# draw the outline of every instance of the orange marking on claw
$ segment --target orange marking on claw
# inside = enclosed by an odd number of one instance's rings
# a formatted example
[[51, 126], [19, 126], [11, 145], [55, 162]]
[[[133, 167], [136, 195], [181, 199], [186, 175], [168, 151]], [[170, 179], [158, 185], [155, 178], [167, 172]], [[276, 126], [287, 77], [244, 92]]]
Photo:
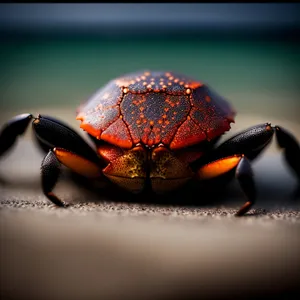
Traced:
[[217, 160], [206, 165], [199, 169], [197, 173], [200, 179], [211, 179], [226, 173], [236, 167], [242, 158], [242, 156], [238, 156], [236, 155], [234, 156], [233, 156]]
[[56, 148], [55, 147], [54, 152], [58, 160], [63, 164], [71, 169], [77, 173], [85, 176], [91, 178], [96, 178], [101, 176], [102, 174], [101, 168], [96, 164], [86, 159], [71, 152], [62, 149]]

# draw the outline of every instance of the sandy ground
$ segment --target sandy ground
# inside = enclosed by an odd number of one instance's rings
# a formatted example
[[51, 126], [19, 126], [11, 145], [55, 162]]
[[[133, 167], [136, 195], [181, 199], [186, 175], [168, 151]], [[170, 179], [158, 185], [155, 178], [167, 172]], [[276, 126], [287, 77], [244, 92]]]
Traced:
[[[31, 144], [29, 132], [17, 145], [11, 153], [3, 158], [0, 165], [1, 184], [0, 191], [1, 299], [184, 299], [191, 297], [204, 299], [255, 298], [259, 295], [271, 296], [278, 293], [284, 299], [298, 299], [289, 295], [293, 291], [299, 293], [300, 259], [300, 200], [293, 196], [297, 195], [297, 181], [287, 169], [278, 149], [272, 145], [266, 152], [264, 156], [254, 163], [258, 192], [258, 202], [246, 218], [236, 218], [233, 214], [245, 200], [235, 181], [227, 189], [215, 195], [189, 189], [176, 194], [176, 198], [156, 199], [142, 199], [134, 198], [115, 190], [91, 189], [79, 180], [75, 181], [66, 172], [54, 191], [71, 204], [68, 209], [55, 208], [41, 193], [39, 171], [42, 154]], [[245, 128], [251, 121], [243, 123]], [[252, 120], [251, 124], [258, 123]]]

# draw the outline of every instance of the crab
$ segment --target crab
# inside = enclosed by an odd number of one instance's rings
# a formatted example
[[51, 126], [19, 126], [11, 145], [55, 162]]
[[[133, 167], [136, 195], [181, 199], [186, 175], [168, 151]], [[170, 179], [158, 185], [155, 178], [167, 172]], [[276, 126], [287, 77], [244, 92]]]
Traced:
[[22, 114], [14, 117], [3, 126], [0, 136], [0, 156], [7, 152], [14, 144], [18, 136], [23, 134], [31, 120], [38, 145], [47, 153], [41, 164], [41, 183], [44, 195], [57, 206], [68, 206], [53, 191], [61, 172], [61, 164], [92, 181], [105, 179], [123, 189], [136, 194], [148, 188], [158, 194], [164, 194], [177, 189], [192, 180], [207, 182], [233, 172], [245, 196], [245, 202], [237, 212], [236, 216], [245, 215], [256, 202], [256, 190], [251, 164], [270, 143], [275, 132], [279, 146], [283, 149], [287, 164], [295, 175], [300, 179], [300, 147], [294, 136], [281, 126], [273, 126], [269, 123], [260, 124], [244, 130], [217, 146], [217, 142], [223, 134], [231, 129], [231, 123], [235, 122], [236, 112], [228, 100], [221, 96], [208, 85], [182, 74], [171, 72], [146, 70], [127, 74], [112, 80], [93, 94], [90, 98], [77, 109], [77, 120], [81, 121], [80, 126], [94, 142], [95, 150], [77, 133], [65, 123], [50, 116], [39, 115], [35, 117], [31, 114]]

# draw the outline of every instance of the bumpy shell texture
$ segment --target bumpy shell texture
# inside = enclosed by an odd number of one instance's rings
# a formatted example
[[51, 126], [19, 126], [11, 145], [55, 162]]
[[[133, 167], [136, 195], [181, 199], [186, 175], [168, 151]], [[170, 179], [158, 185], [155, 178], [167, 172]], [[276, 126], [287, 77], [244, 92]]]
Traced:
[[96, 137], [119, 147], [129, 149], [140, 143], [148, 148], [161, 144], [173, 150], [179, 149], [199, 143], [205, 140], [211, 140], [229, 130], [230, 130], [230, 123], [234, 122], [235, 112], [231, 105], [222, 97], [205, 84], [181, 74], [162, 71], [142, 71], [128, 74], [110, 81], [109, 83], [99, 90], [78, 109], [77, 119], [81, 121], [81, 128]]

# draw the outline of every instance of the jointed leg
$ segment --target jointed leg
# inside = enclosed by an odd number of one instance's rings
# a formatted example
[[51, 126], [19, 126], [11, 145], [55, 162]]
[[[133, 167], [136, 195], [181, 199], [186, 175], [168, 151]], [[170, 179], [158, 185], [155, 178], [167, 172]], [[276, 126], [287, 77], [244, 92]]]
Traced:
[[234, 136], [222, 144], [212, 152], [213, 153], [206, 158], [210, 161], [227, 156], [238, 154], [243, 154], [251, 161], [257, 158], [270, 143], [275, 132], [278, 144], [283, 149], [286, 162], [291, 169], [295, 172], [296, 176], [300, 179], [300, 147], [294, 136], [284, 128], [277, 126], [272, 127], [270, 123], [265, 123], [250, 128]]
[[264, 124], [260, 124], [247, 129], [237, 134], [221, 144], [207, 157], [209, 161], [237, 154], [243, 154], [251, 161], [257, 158], [258, 156], [270, 143], [274, 134], [274, 129], [269, 122]]
[[58, 206], [62, 207], [66, 206], [52, 191], [54, 188], [58, 180], [59, 176], [61, 172], [61, 165], [54, 153], [50, 150], [43, 160], [41, 166], [41, 174], [42, 188], [45, 196], [51, 201]]
[[208, 180], [216, 178], [225, 174], [235, 169], [235, 175], [246, 198], [246, 202], [239, 210], [236, 214], [236, 216], [241, 216], [248, 212], [255, 202], [256, 198], [256, 192], [251, 165], [248, 159], [243, 155], [235, 155], [223, 158], [211, 162], [205, 165], [198, 169], [197, 174], [197, 178], [200, 180]]
[[98, 163], [100, 162], [98, 157], [94, 150], [85, 142], [81, 136], [72, 129], [62, 122], [57, 120], [52, 117], [39, 115], [33, 122], [33, 128], [37, 138], [46, 146], [50, 149], [57, 147], [61, 148], [66, 149], [79, 155], [88, 158], [88, 159]]
[[[256, 196], [255, 184], [253, 178], [253, 173], [251, 169], [250, 161], [256, 159], [261, 152], [268, 146], [275, 132], [279, 146], [283, 149], [286, 162], [300, 180], [300, 147], [293, 135], [286, 130], [278, 126], [272, 127], [270, 123], [265, 123], [250, 128], [234, 136], [230, 139], [226, 141], [208, 155], [196, 161], [194, 167], [197, 171], [199, 179], [208, 179], [217, 177], [227, 173], [234, 168], [236, 168], [236, 177], [247, 199], [247, 201], [241, 209], [237, 212], [237, 216], [244, 215], [254, 204]], [[240, 157], [240, 161], [236, 159]]]
[[250, 162], [249, 161], [246, 157], [243, 157], [237, 166], [235, 174], [238, 181], [242, 190], [244, 193], [247, 200], [246, 202], [239, 210], [236, 214], [236, 216], [241, 216], [248, 212], [253, 205], [254, 205], [256, 198], [256, 190], [255, 183], [253, 177], [253, 173]]
[[52, 192], [58, 180], [59, 176], [61, 172], [61, 163], [69, 168], [75, 172], [86, 177], [91, 178], [96, 178], [101, 177], [102, 173], [101, 168], [97, 164], [86, 159], [76, 154], [61, 148], [54, 148], [53, 151], [51, 149], [42, 161], [41, 170], [42, 185], [43, 191], [47, 198], [55, 204], [59, 206], [67, 206]]
[[29, 123], [32, 119], [34, 117], [30, 114], [22, 114], [15, 117], [6, 123], [3, 127], [0, 133], [0, 156], [1, 156], [9, 150], [15, 143], [18, 136], [24, 134]]
[[277, 140], [278, 144], [283, 150], [285, 159], [288, 165], [293, 171], [300, 181], [300, 147], [295, 138], [292, 134], [285, 129], [281, 127], [277, 126], [275, 126]]
[[8, 121], [3, 127], [0, 133], [0, 156], [7, 152], [15, 143], [18, 136], [24, 134], [31, 120], [33, 120], [32, 124], [34, 132], [39, 144], [43, 150], [48, 152], [49, 149], [53, 149], [55, 147], [60, 147], [75, 152], [96, 162], [99, 162], [98, 156], [90, 146], [72, 129], [62, 122], [52, 117], [40, 115], [36, 118], [29, 114], [21, 114]]
[[92, 148], [73, 130], [63, 123], [51, 117], [45, 117], [40, 115], [36, 118], [29, 114], [24, 114], [16, 117], [9, 121], [3, 128], [0, 135], [0, 156], [9, 150], [14, 144], [18, 136], [24, 133], [31, 119], [33, 119], [33, 127], [38, 143], [44, 151], [48, 153], [43, 160], [41, 166], [42, 186], [45, 196], [58, 206], [64, 206], [63, 202], [55, 195], [52, 191], [59, 177], [61, 164], [63, 164], [75, 172], [87, 177], [100, 177], [102, 173], [101, 168], [102, 162]]

